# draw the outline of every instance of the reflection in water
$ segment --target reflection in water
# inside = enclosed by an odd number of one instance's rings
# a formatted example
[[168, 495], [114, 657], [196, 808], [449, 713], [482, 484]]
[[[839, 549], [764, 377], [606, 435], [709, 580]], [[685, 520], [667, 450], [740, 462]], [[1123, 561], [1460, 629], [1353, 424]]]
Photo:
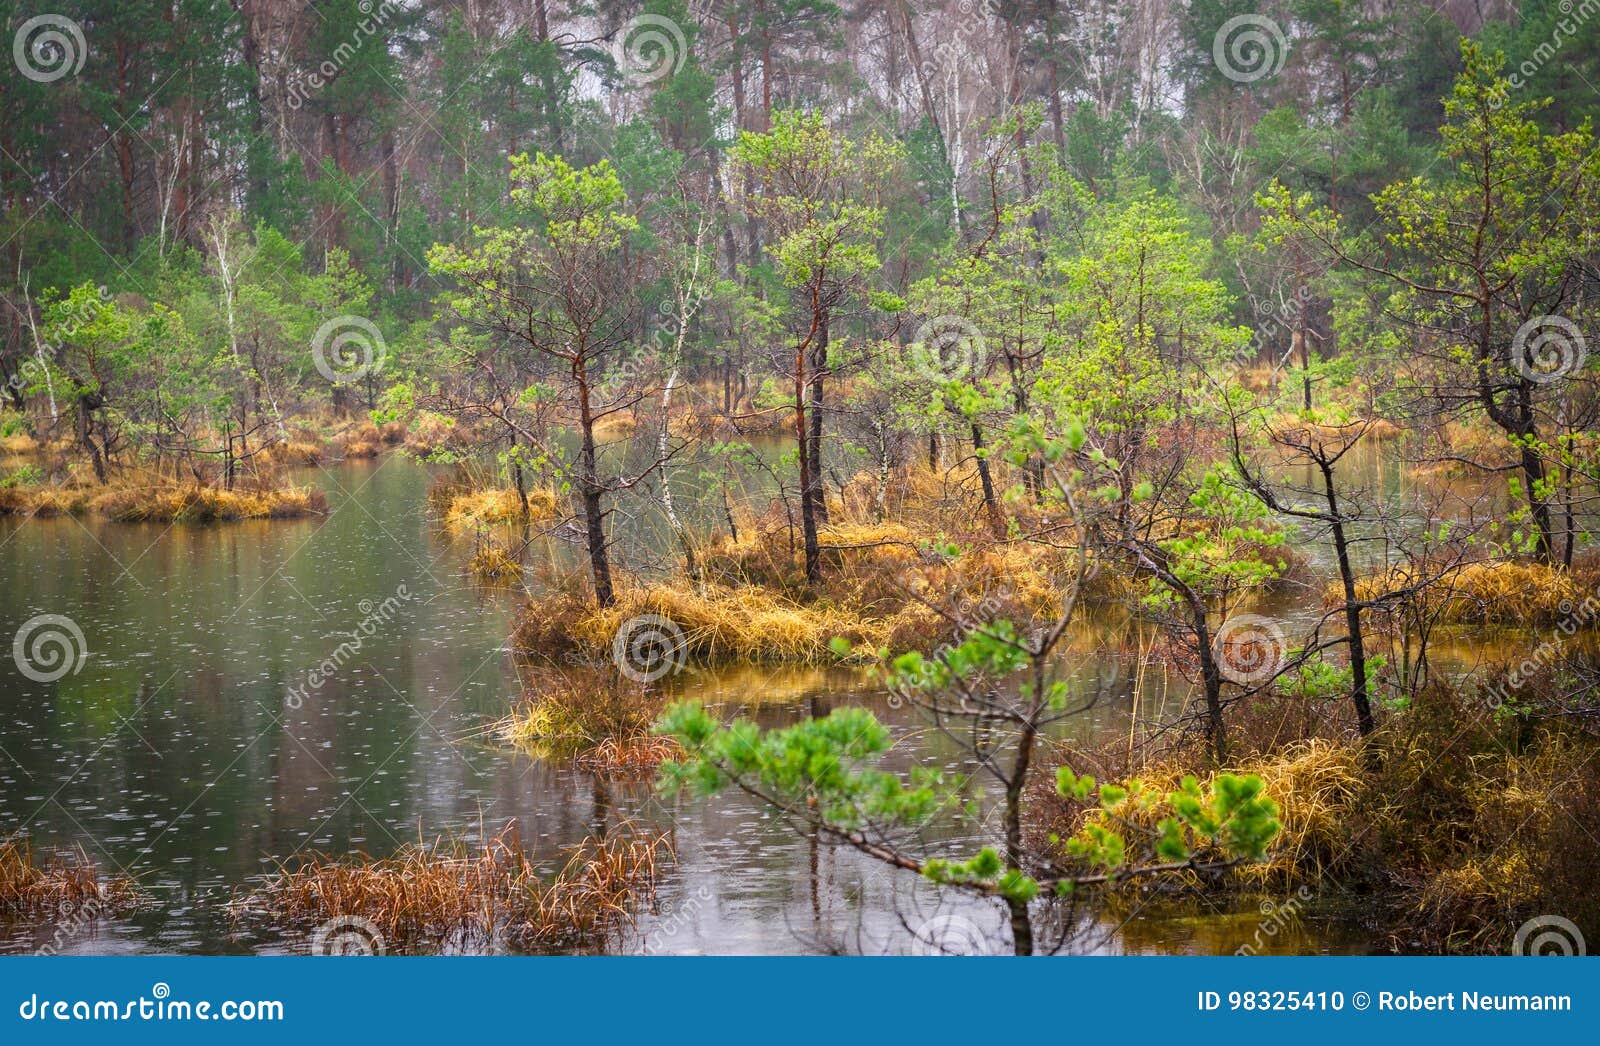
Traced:
[[[739, 794], [663, 805], [644, 782], [614, 782], [482, 744], [483, 728], [505, 714], [519, 686], [507, 646], [516, 594], [475, 589], [463, 575], [470, 542], [444, 536], [425, 516], [426, 470], [394, 456], [319, 472], [335, 511], [323, 520], [251, 522], [209, 527], [110, 524], [95, 519], [0, 520], [0, 636], [10, 636], [35, 614], [65, 614], [82, 629], [89, 655], [79, 672], [46, 684], [26, 678], [9, 657], [0, 660], [0, 833], [27, 832], [39, 848], [82, 846], [103, 868], [135, 875], [156, 903], [121, 920], [77, 920], [61, 943], [56, 922], [0, 921], [0, 950], [22, 953], [55, 942], [62, 952], [278, 952], [304, 948], [305, 941], [230, 923], [221, 908], [236, 892], [302, 851], [390, 853], [403, 843], [453, 833], [476, 841], [514, 818], [529, 849], [555, 864], [560, 849], [627, 817], [668, 828], [679, 853], [653, 908], [615, 947], [626, 952], [907, 951], [933, 926], [971, 925], [992, 940], [1000, 935], [1000, 909], [936, 894], [923, 884], [805, 835]], [[895, 766], [939, 765], [960, 776], [959, 751], [852, 671], [742, 668], [718, 673], [685, 672], [674, 686], [774, 725], [850, 702], [866, 702], [903, 738], [890, 759]], [[1130, 735], [1137, 690], [1141, 718], [1184, 698], [1181, 681], [1123, 666], [1123, 660], [1084, 657], [1078, 693], [1102, 692], [1092, 712], [1070, 725], [1071, 737]], [[1140, 917], [1115, 932], [1104, 922], [1081, 938], [1091, 950], [1204, 950], [1233, 940], [1230, 922], [1202, 912], [1187, 922]], [[1337, 934], [1307, 935], [1305, 948], [1346, 946]], [[983, 826], [956, 824], [946, 834], [978, 836]], [[1085, 628], [1079, 646], [1088, 651], [1104, 638]]]

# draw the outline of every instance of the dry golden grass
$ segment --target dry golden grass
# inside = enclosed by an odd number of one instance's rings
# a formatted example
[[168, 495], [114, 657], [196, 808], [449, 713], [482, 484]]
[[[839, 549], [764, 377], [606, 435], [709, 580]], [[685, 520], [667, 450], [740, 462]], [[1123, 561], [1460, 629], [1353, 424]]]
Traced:
[[211, 487], [183, 487], [160, 489], [125, 487], [97, 496], [91, 503], [94, 510], [118, 521], [201, 522], [275, 518], [294, 518], [327, 513], [326, 494], [319, 489], [308, 487], [290, 487], [266, 490], [227, 490]]
[[[1571, 574], [1538, 563], [1500, 560], [1472, 562], [1446, 574], [1440, 581], [1424, 589], [1418, 598], [1425, 610], [1444, 623], [1461, 624], [1538, 625], [1555, 623], [1570, 613], [1582, 599], [1582, 589]], [[1412, 582], [1409, 575], [1395, 572], [1357, 580], [1357, 598], [1369, 600], [1387, 591], [1402, 589]], [[1324, 592], [1324, 605], [1330, 607], [1343, 602], [1342, 588], [1331, 582]]]
[[838, 520], [822, 528], [824, 579], [815, 585], [806, 583], [801, 553], [790, 548], [787, 532], [754, 525], [741, 526], [737, 541], [725, 535], [705, 544], [696, 554], [702, 580], [619, 587], [615, 606], [600, 609], [583, 589], [558, 583], [553, 592], [533, 599], [523, 612], [516, 637], [520, 651], [552, 659], [574, 652], [596, 662], [607, 659], [618, 630], [631, 618], [652, 614], [670, 619], [683, 633], [685, 659], [697, 663], [828, 663], [837, 660], [829, 645], [836, 636], [849, 641], [863, 661], [882, 646], [897, 651], [931, 648], [956, 633], [958, 620], [967, 625], [1006, 619], [1020, 625], [1056, 618], [1074, 574], [1072, 553], [1011, 542], [974, 544], [948, 557], [904, 524]]
[[630, 437], [638, 429], [638, 420], [632, 412], [616, 412], [607, 415], [596, 422], [594, 428], [595, 438], [601, 442], [613, 442]]
[[42, 448], [39, 442], [32, 436], [25, 433], [17, 433], [9, 436], [0, 437], [0, 455], [29, 455], [39, 452]]
[[1457, 695], [1438, 688], [1421, 699], [1412, 713], [1390, 726], [1382, 739], [1381, 764], [1357, 808], [1365, 864], [1373, 869], [1379, 904], [1375, 922], [1397, 948], [1476, 952], [1507, 951], [1514, 927], [1539, 914], [1559, 913], [1585, 929], [1600, 925], [1600, 897], [1593, 889], [1594, 847], [1585, 844], [1600, 831], [1600, 776], [1594, 772], [1598, 744], [1593, 734], [1557, 720], [1491, 719]]
[[552, 659], [573, 651], [599, 661], [609, 658], [615, 636], [626, 621], [644, 614], [669, 618], [683, 631], [685, 657], [696, 662], [818, 662], [834, 659], [827, 646], [834, 636], [843, 636], [857, 645], [875, 646], [885, 641], [890, 631], [885, 621], [869, 621], [842, 609], [822, 605], [806, 606], [758, 588], [695, 587], [686, 583], [620, 590], [616, 605], [602, 609], [585, 595], [561, 593], [530, 602], [521, 616], [515, 638], [520, 651]]
[[1337, 445], [1359, 434], [1363, 439], [1382, 440], [1391, 439], [1402, 435], [1405, 430], [1395, 423], [1383, 418], [1364, 419], [1360, 417], [1353, 417], [1343, 423], [1339, 423], [1325, 415], [1284, 412], [1277, 414], [1271, 419], [1269, 427], [1275, 431], [1303, 436], [1309, 434]]
[[[492, 488], [482, 490], [455, 493], [450, 496], [443, 515], [445, 525], [459, 529], [470, 529], [521, 521], [522, 505], [515, 489]], [[536, 488], [528, 492], [529, 517], [531, 521], [545, 521], [558, 517], [561, 511], [561, 497], [551, 488]]]
[[126, 908], [139, 904], [143, 897], [133, 880], [124, 876], [102, 877], [81, 849], [68, 856], [55, 856], [41, 863], [25, 840], [0, 840], [0, 912], [68, 911], [92, 904], [104, 911]]
[[314, 466], [322, 463], [326, 455], [325, 449], [321, 443], [308, 439], [297, 438], [274, 444], [260, 454], [260, 460], [272, 467]]
[[657, 736], [641, 736], [621, 738], [606, 738], [589, 750], [579, 753], [574, 759], [574, 765], [583, 770], [606, 776], [640, 776], [652, 774], [665, 761], [676, 758], [683, 754], [681, 746], [671, 739]]
[[45, 516], [94, 512], [122, 522], [203, 522], [274, 518], [296, 518], [327, 513], [328, 507], [325, 492], [311, 487], [290, 486], [277, 488], [226, 490], [218, 487], [164, 484], [129, 480], [102, 486], [48, 486], [0, 488], [0, 513]]
[[461, 942], [500, 939], [528, 948], [593, 947], [630, 922], [637, 906], [653, 897], [659, 866], [672, 855], [667, 837], [642, 834], [627, 824], [612, 830], [603, 838], [591, 838], [570, 849], [559, 871], [549, 877], [522, 844], [518, 828], [513, 823], [478, 848], [456, 841], [409, 845], [390, 858], [310, 856], [230, 906], [236, 918], [262, 917], [284, 925], [308, 927], [333, 917], [352, 916], [371, 921], [395, 950], [410, 950]]
[[413, 418], [406, 430], [402, 446], [409, 452], [420, 457], [452, 452], [464, 452], [491, 441], [492, 434], [483, 424], [459, 423], [453, 419], [431, 412], [422, 412]]
[[675, 741], [651, 734], [651, 725], [664, 707], [665, 699], [619, 680], [613, 673], [600, 669], [573, 668], [560, 671], [537, 669], [525, 689], [523, 706], [490, 728], [494, 738], [538, 758], [570, 760], [579, 768], [603, 774], [634, 774], [649, 771], [681, 751]]

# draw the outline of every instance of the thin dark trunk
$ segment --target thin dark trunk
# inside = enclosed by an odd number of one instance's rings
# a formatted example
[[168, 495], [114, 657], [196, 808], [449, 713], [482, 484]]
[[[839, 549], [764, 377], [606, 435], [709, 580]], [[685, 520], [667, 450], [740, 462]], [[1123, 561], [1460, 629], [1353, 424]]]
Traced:
[[[1017, 754], [1006, 787], [1004, 820], [1006, 861], [1009, 868], [1021, 870], [1023, 866], [1023, 849], [1022, 800], [1030, 770], [1037, 730], [1030, 724], [1022, 729], [1018, 742]], [[1015, 955], [1028, 955], [1033, 953], [1033, 934], [1027, 901], [1008, 899]]]
[[616, 601], [608, 558], [604, 528], [603, 489], [599, 481], [594, 426], [587, 378], [581, 356], [575, 367], [579, 397], [582, 434], [581, 453], [581, 483], [586, 533], [586, 543], [598, 604], [602, 607], [613, 606]]
[[815, 505], [819, 493], [818, 470], [814, 469], [810, 457], [812, 447], [807, 413], [809, 386], [806, 373], [809, 356], [809, 337], [796, 347], [794, 364], [795, 434], [799, 459], [800, 496], [806, 580], [811, 584], [821, 581], [820, 548], [817, 531], [818, 523]]
[[825, 384], [829, 343], [829, 318], [823, 315], [819, 335], [813, 344], [810, 371], [809, 459], [811, 470], [809, 481], [816, 491], [815, 510], [818, 523], [825, 526], [829, 520], [823, 477], [822, 449]]
[[974, 421], [971, 426], [971, 432], [986, 514], [988, 515], [995, 537], [1002, 540], [1006, 535], [1006, 523], [999, 507], [996, 493], [988, 461], [984, 437], [981, 427]]
[[92, 412], [94, 408], [87, 396], [80, 395], [77, 402], [77, 434], [81, 445], [88, 451], [97, 481], [103, 485], [108, 481], [107, 469], [103, 454], [92, 433]]
[[1553, 526], [1549, 504], [1541, 492], [1546, 476], [1543, 460], [1538, 451], [1525, 444], [1520, 451], [1521, 464], [1525, 479], [1526, 495], [1532, 517], [1537, 528], [1538, 554], [1542, 562], [1547, 565], [1554, 565], [1556, 561], [1552, 531]]
[[1375, 730], [1368, 691], [1365, 653], [1361, 625], [1361, 607], [1357, 597], [1356, 584], [1349, 551], [1349, 544], [1340, 513], [1332, 469], [1326, 462], [1319, 462], [1331, 524], [1331, 530], [1344, 596], [1344, 606], [1352, 675], [1351, 697], [1357, 716], [1359, 731], [1364, 738]]

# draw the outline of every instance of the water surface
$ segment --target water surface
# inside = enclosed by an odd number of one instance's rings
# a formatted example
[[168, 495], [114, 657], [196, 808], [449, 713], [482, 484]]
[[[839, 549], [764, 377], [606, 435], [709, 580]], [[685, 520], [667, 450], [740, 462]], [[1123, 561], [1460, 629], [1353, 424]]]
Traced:
[[[136, 876], [154, 903], [121, 919], [0, 919], [0, 952], [21, 953], [48, 946], [70, 953], [274, 953], [306, 950], [306, 936], [230, 921], [223, 905], [280, 865], [305, 852], [387, 854], [409, 841], [449, 835], [477, 839], [515, 819], [525, 843], [556, 866], [563, 848], [628, 819], [670, 830], [677, 852], [653, 906], [607, 950], [652, 953], [902, 952], [915, 948], [914, 928], [958, 919], [984, 937], [1004, 938], [1000, 910], [987, 902], [944, 897], [913, 878], [798, 833], [781, 818], [738, 793], [664, 806], [643, 782], [611, 781], [487, 743], [483, 731], [511, 708], [520, 687], [508, 644], [518, 593], [475, 586], [463, 573], [473, 540], [447, 534], [427, 517], [428, 470], [396, 454], [379, 461], [317, 469], [310, 478], [327, 489], [332, 510], [324, 519], [201, 526], [116, 524], [94, 519], [0, 519], [0, 635], [9, 636], [36, 614], [64, 615], [81, 627], [87, 654], [75, 673], [45, 684], [24, 677], [11, 657], [0, 658], [0, 834], [25, 833], [39, 849], [81, 847], [102, 869]], [[892, 765], [940, 765], [958, 779], [968, 771], [957, 748], [851, 670], [745, 669], [684, 673], [674, 687], [778, 725], [852, 701], [872, 707], [900, 737]], [[1120, 913], [1075, 913], [1067, 951], [1212, 952], [1260, 941], [1264, 916], [1252, 903], [1233, 910], [1160, 906]], [[1167, 673], [1130, 671], [1122, 661], [1085, 658], [1074, 688], [1101, 699], [1065, 733], [1087, 739], [1128, 734], [1137, 691], [1144, 713], [1183, 696]], [[1349, 922], [1308, 907], [1276, 925], [1261, 951], [1358, 951], [1368, 942]], [[988, 827], [982, 814], [943, 831], [977, 841]], [[559, 533], [538, 554], [572, 555]]]

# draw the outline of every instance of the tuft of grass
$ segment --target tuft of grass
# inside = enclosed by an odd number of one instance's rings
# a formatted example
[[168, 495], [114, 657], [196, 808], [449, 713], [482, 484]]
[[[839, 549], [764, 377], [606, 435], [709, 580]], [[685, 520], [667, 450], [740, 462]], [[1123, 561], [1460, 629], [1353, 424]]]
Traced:
[[262, 455], [271, 466], [314, 466], [322, 463], [326, 455], [324, 447], [318, 442], [301, 439], [293, 439], [278, 443], [269, 448]]
[[41, 861], [26, 840], [13, 839], [0, 840], [0, 912], [10, 913], [59, 912], [95, 904], [103, 911], [122, 909], [137, 905], [145, 898], [133, 880], [124, 876], [102, 877], [81, 849], [67, 856], [56, 855]]
[[606, 774], [628, 774], [648, 771], [680, 752], [673, 740], [651, 734], [651, 727], [664, 703], [641, 688], [619, 685], [615, 677], [601, 669], [568, 669], [538, 672], [526, 689], [523, 706], [490, 728], [494, 738], [541, 758], [571, 759], [578, 768]]
[[565, 653], [579, 653], [599, 663], [610, 659], [614, 639], [627, 620], [648, 614], [668, 618], [684, 633], [684, 657], [702, 664], [724, 661], [818, 663], [836, 659], [829, 649], [830, 639], [841, 635], [859, 646], [877, 646], [888, 637], [884, 621], [871, 622], [847, 611], [824, 605], [803, 605], [762, 588], [695, 587], [685, 584], [623, 589], [612, 607], [597, 607], [585, 594], [559, 593], [531, 601], [521, 615], [515, 636], [519, 650], [551, 659]]
[[[1538, 563], [1502, 560], [1467, 563], [1419, 593], [1418, 598], [1427, 614], [1445, 624], [1488, 624], [1522, 626], [1554, 624], [1569, 614], [1582, 597], [1580, 586], [1570, 574]], [[1401, 573], [1393, 573], [1360, 579], [1356, 582], [1359, 599], [1371, 599], [1384, 592], [1404, 588], [1410, 579]], [[1326, 607], [1342, 603], [1343, 593], [1336, 583], [1330, 583], [1323, 596]]]
[[395, 950], [416, 950], [475, 941], [505, 940], [524, 949], [594, 947], [631, 921], [638, 905], [652, 900], [660, 865], [672, 856], [666, 836], [642, 834], [626, 823], [603, 838], [590, 838], [569, 849], [559, 869], [550, 876], [523, 846], [514, 822], [477, 848], [458, 840], [409, 845], [390, 858], [309, 856], [229, 906], [236, 919], [259, 917], [282, 925], [308, 927], [334, 917], [353, 916], [371, 920]]
[[[469, 529], [520, 521], [522, 509], [520, 500], [515, 489], [493, 488], [452, 494], [444, 510], [444, 520], [447, 526], [462, 529]], [[537, 488], [528, 492], [529, 519], [540, 521], [552, 519], [560, 514], [560, 497], [553, 489]]]

